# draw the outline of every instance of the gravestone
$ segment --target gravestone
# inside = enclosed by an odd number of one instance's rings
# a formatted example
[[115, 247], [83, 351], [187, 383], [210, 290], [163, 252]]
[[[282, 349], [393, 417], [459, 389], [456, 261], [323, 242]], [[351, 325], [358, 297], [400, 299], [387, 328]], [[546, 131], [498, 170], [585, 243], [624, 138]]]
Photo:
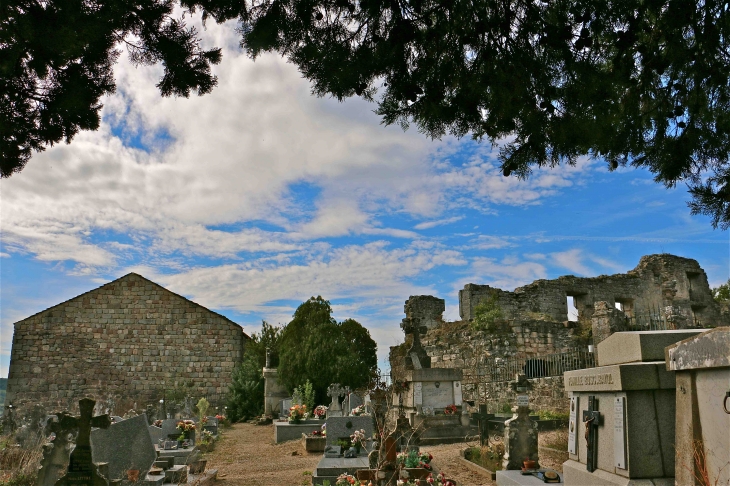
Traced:
[[290, 408], [292, 407], [292, 398], [290, 397], [288, 398], [282, 399], [279, 403], [280, 412], [280, 416], [283, 417], [288, 417], [290, 412]]
[[343, 412], [339, 397], [344, 395], [345, 393], [344, 389], [340, 385], [339, 383], [335, 383], [328, 387], [327, 395], [331, 397], [331, 403], [328, 408], [327, 413], [327, 418], [334, 417], [343, 417]]
[[327, 422], [327, 445], [336, 445], [339, 439], [348, 438], [353, 434], [355, 430], [364, 430], [366, 440], [372, 438], [374, 429], [372, 417], [366, 416], [351, 416], [349, 417], [328, 417]]
[[92, 417], [95, 401], [86, 397], [79, 401], [80, 417], [72, 417], [63, 413], [59, 414], [59, 426], [64, 430], [69, 430], [75, 427], [79, 429], [76, 441], [76, 445], [70, 457], [67, 473], [56, 482], [56, 486], [82, 485], [87, 486], [105, 486], [109, 484], [107, 479], [99, 474], [96, 465], [92, 463], [92, 454], [90, 440], [91, 428], [95, 427], [104, 429], [109, 427], [111, 423], [108, 415], [104, 415]]
[[695, 330], [670, 331], [616, 332], [597, 345], [599, 367], [566, 372], [564, 376], [565, 388], [570, 394], [571, 403], [569, 429], [569, 460], [563, 464], [565, 484], [584, 484], [625, 485], [641, 481], [648, 483], [673, 485], [675, 472], [675, 374], [667, 371], [660, 351], [673, 340], [680, 340], [700, 332]]
[[346, 408], [348, 415], [351, 415], [352, 410], [353, 410], [359, 406], [363, 405], [363, 401], [357, 394], [353, 393], [348, 393], [347, 404], [348, 404]]
[[529, 459], [538, 463], [538, 423], [529, 417], [529, 402], [526, 395], [517, 396], [517, 406], [513, 408], [514, 413], [513, 417], [505, 422], [504, 437], [505, 452], [502, 463], [502, 469], [507, 470], [514, 470], [523, 468], [523, 461]]
[[160, 438], [161, 439], [167, 440], [172, 438], [173, 435], [175, 439], [181, 433], [177, 428], [178, 419], [164, 419], [162, 422], [161, 427], [156, 427], [153, 425], [148, 427], [149, 434], [151, 438], [152, 443], [158, 443]]
[[[668, 347], [665, 351], [667, 370], [675, 372], [677, 392], [676, 397], [676, 484], [691, 484], [706, 471], [710, 484], [730, 485], [730, 399], [730, 327], [719, 327]], [[704, 457], [704, 461], [698, 463], [698, 457]]]
[[206, 423], [203, 427], [204, 430], [211, 432], [214, 436], [218, 436], [218, 429], [219, 423], [217, 418], [215, 417], [207, 417], [207, 421]]
[[129, 469], [140, 471], [140, 477], [144, 478], [156, 458], [156, 453], [148, 431], [147, 419], [143, 414], [112, 425], [106, 429], [96, 429], [91, 432], [91, 442], [92, 456], [95, 462], [104, 462], [109, 464], [109, 479], [120, 479], [126, 477], [125, 471]]

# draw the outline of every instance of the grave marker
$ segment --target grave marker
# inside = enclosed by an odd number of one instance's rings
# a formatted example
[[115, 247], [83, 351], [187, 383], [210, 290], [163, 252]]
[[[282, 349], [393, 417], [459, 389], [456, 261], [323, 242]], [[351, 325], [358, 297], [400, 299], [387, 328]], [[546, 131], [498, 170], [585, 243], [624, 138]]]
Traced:
[[626, 460], [625, 422], [625, 397], [616, 397], [614, 400], [614, 458], [616, 467], [622, 469], [627, 469]]
[[579, 407], [579, 396], [572, 396], [570, 402], [570, 417], [569, 421], [568, 442], [568, 450], [570, 454], [578, 455], [578, 449], [576, 440], [577, 428], [577, 414]]
[[68, 430], [74, 428], [78, 428], [78, 435], [76, 441], [76, 446], [70, 456], [70, 461], [66, 474], [56, 482], [56, 486], [82, 485], [87, 486], [108, 486], [108, 480], [99, 474], [96, 467], [92, 462], [92, 457], [90, 439], [91, 427], [106, 429], [112, 424], [108, 415], [92, 417], [95, 401], [86, 397], [79, 401], [80, 414], [78, 418], [63, 414], [59, 414], [59, 424], [62, 429]]

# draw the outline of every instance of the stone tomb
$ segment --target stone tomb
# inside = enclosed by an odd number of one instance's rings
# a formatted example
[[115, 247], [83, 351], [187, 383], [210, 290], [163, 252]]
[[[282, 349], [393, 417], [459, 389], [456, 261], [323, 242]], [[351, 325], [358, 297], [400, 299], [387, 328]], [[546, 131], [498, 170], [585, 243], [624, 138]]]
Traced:
[[666, 368], [675, 372], [677, 389], [676, 402], [676, 484], [694, 484], [694, 478], [707, 475], [710, 484], [730, 485], [730, 409], [730, 327], [721, 327], [682, 341], [666, 349]]
[[701, 331], [687, 330], [683, 331], [652, 331], [616, 333], [597, 345], [598, 363], [613, 363], [595, 368], [565, 372], [564, 377], [566, 391], [570, 392], [569, 459], [563, 465], [565, 485], [621, 485], [625, 486], [645, 484], [648, 478], [655, 485], [674, 485], [675, 385], [674, 374], [666, 370], [664, 361], [657, 361], [655, 351], [673, 340], [678, 341]]
[[[412, 427], [420, 432], [421, 444], [443, 443], [460, 440], [473, 432], [470, 427], [461, 425], [459, 414], [445, 415], [443, 410], [450, 405], [456, 405], [460, 411], [462, 404], [462, 393], [461, 386], [462, 370], [447, 368], [422, 368], [406, 371], [405, 376], [408, 387], [402, 398], [405, 416], [409, 418]], [[394, 396], [394, 403], [398, 405], [398, 397]]]
[[[329, 480], [331, 485], [335, 484], [337, 476], [344, 473], [354, 475], [358, 469], [365, 469], [369, 468], [368, 455], [369, 450], [365, 447], [358, 456], [353, 458], [336, 457], [329, 452], [337, 449], [337, 441], [341, 439], [348, 439], [357, 430], [365, 429], [366, 440], [372, 439], [374, 430], [373, 417], [369, 416], [351, 416], [347, 417], [327, 417], [327, 431], [325, 453], [317, 466], [312, 478], [312, 485], [322, 485], [324, 481]], [[366, 443], [367, 447], [372, 443]]]

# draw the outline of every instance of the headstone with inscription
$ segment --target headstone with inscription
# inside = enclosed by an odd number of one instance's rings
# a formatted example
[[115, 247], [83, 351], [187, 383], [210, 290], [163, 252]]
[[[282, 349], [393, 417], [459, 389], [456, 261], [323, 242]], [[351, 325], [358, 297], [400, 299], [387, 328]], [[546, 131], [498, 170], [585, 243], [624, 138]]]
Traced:
[[569, 460], [563, 464], [565, 484], [585, 484], [626, 485], [639, 480], [649, 480], [656, 484], [674, 484], [675, 452], [673, 445], [675, 434], [675, 375], [666, 370], [660, 351], [674, 339], [683, 340], [689, 330], [679, 332], [669, 331], [617, 332], [597, 345], [598, 364], [610, 363], [604, 366], [566, 372], [564, 376], [565, 389], [570, 395], [568, 443]]

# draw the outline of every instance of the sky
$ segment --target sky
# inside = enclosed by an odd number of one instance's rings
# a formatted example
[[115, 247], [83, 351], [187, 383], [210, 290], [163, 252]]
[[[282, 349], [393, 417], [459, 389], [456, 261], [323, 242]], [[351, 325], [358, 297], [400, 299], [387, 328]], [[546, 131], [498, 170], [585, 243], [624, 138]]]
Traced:
[[133, 67], [123, 53], [116, 67], [117, 92], [105, 99], [100, 130], [80, 133], [70, 144], [59, 144], [33, 157], [22, 172], [0, 182], [0, 377], [7, 377], [14, 323], [133, 271], [239, 323], [248, 334], [259, 331], [262, 321], [285, 325], [298, 305], [317, 294], [332, 302], [336, 320], [354, 318], [365, 326], [377, 342], [380, 362], [384, 367], [389, 347], [402, 342], [403, 303], [412, 295], [434, 295], [446, 300], [445, 320], [458, 320], [458, 290], [468, 283], [487, 284], [510, 290], [538, 279], [622, 273], [634, 268], [642, 255], [665, 252], [699, 260], [713, 287], [729, 279], [729, 234], [712, 228], [708, 218], [689, 215], [687, 187], [668, 189], [653, 182], [650, 172], [626, 168], [610, 173], [604, 160], [580, 159], [577, 166], [535, 171], [526, 182], [502, 176], [497, 159], [498, 147], [465, 139], [430, 140], [416, 130], [382, 125], [373, 104], [354, 97], [342, 102], [310, 95], [310, 86], [293, 65], [272, 53], [253, 61], [240, 51], [233, 24], [218, 26], [211, 22], [201, 33], [204, 45], [223, 47], [223, 62], [214, 68], [220, 83], [210, 95], [163, 99], [155, 86], [161, 75], [161, 67]]

